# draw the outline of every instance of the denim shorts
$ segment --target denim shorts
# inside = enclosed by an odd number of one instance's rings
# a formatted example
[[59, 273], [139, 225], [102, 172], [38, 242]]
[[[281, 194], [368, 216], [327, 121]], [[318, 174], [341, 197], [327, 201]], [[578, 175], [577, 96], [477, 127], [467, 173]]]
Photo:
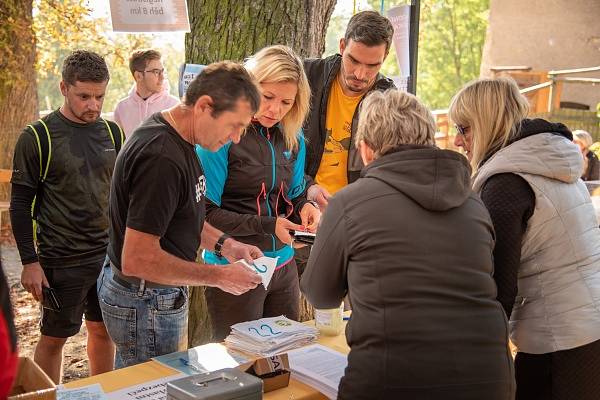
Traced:
[[120, 368], [147, 361], [153, 357], [187, 349], [188, 291], [186, 287], [161, 288], [163, 289], [147, 288], [141, 290], [123, 286], [113, 280], [113, 272], [108, 262], [98, 279], [98, 298], [107, 330], [116, 347], [115, 368]]

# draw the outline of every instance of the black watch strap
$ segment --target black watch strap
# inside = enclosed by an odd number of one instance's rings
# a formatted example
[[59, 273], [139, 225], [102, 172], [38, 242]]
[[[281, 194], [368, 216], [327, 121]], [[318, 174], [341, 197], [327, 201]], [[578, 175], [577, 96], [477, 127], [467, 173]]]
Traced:
[[215, 247], [214, 251], [215, 255], [219, 257], [223, 257], [222, 253], [221, 252], [224, 242], [228, 239], [232, 237], [224, 232], [217, 241], [215, 245]]
[[313, 200], [307, 200], [307, 203], [309, 203], [314, 206], [317, 210], [320, 210], [320, 208], [317, 202]]

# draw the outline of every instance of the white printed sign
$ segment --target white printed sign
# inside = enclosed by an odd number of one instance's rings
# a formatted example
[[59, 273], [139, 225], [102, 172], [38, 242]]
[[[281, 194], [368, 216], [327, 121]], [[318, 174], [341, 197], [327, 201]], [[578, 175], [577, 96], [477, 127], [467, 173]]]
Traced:
[[167, 393], [166, 384], [171, 381], [187, 376], [184, 374], [177, 374], [136, 385], [112, 392], [108, 393], [107, 397], [110, 400], [167, 400]]
[[401, 5], [389, 9], [387, 15], [394, 29], [393, 42], [395, 47], [397, 60], [401, 77], [407, 77], [411, 75], [410, 66], [409, 37], [410, 39], [410, 5]]
[[186, 0], [110, 0], [110, 6], [113, 31], [118, 32], [165, 32], [180, 31], [189, 32], [190, 30]]
[[179, 80], [179, 97], [183, 98], [190, 84], [197, 75], [200, 74], [205, 67], [205, 65], [197, 64], [184, 64], [180, 67]]

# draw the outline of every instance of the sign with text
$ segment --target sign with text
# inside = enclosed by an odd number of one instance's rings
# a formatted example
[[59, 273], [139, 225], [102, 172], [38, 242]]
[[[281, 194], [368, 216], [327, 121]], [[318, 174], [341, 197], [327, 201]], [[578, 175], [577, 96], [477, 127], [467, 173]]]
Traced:
[[199, 74], [200, 74], [205, 67], [205, 65], [197, 64], [184, 64], [180, 67], [179, 74], [179, 84], [178, 89], [179, 97], [183, 98], [188, 87], [194, 78]]
[[118, 32], [172, 32], [179, 31], [190, 32], [190, 27], [186, 0], [110, 0], [110, 6], [113, 31]]
[[388, 9], [387, 15], [394, 29], [393, 41], [401, 77], [407, 77], [411, 75], [410, 66], [410, 47], [409, 43], [410, 35], [410, 5], [402, 5]]

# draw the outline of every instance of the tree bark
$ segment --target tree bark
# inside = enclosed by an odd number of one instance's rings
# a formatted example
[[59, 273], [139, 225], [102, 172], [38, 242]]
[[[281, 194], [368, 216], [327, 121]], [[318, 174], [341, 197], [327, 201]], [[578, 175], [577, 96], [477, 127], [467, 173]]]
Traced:
[[[36, 77], [35, 66], [35, 37], [32, 27], [32, 0], [4, 0], [0, 10], [0, 46], [2, 53], [0, 60], [0, 121], [1, 130], [0, 137], [0, 168], [11, 169], [14, 149], [19, 133], [25, 126], [36, 118], [38, 114]], [[9, 189], [8, 184], [0, 185], [0, 201], [9, 198]]]
[[[223, 60], [242, 61], [262, 48], [274, 44], [284, 44], [294, 49], [302, 58], [313, 57], [320, 57], [325, 48], [325, 35], [330, 18], [337, 0], [188, 0], [188, 9], [192, 32], [186, 35], [185, 46], [186, 63], [206, 64]], [[188, 340], [191, 347], [212, 341], [210, 320], [208, 316], [204, 294], [204, 288], [192, 287], [190, 291], [190, 308], [188, 330]], [[303, 312], [312, 315], [311, 310], [304, 310], [308, 305], [302, 304]]]
[[222, 60], [240, 61], [264, 47], [273, 44], [285, 44], [292, 48], [302, 57], [320, 57], [325, 47], [325, 34], [336, 0], [187, 0], [192, 32], [186, 35], [186, 62], [205, 64]]

